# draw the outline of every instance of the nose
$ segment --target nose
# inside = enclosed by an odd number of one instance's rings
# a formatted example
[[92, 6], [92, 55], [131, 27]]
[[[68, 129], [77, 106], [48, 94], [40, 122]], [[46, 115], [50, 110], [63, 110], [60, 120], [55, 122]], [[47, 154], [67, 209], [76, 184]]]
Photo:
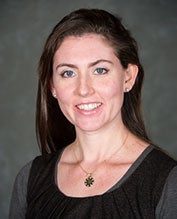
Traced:
[[92, 95], [94, 93], [94, 89], [93, 85], [92, 80], [89, 76], [85, 77], [87, 76], [80, 76], [79, 78], [78, 76], [78, 81], [76, 89], [76, 93], [81, 96], [86, 97]]

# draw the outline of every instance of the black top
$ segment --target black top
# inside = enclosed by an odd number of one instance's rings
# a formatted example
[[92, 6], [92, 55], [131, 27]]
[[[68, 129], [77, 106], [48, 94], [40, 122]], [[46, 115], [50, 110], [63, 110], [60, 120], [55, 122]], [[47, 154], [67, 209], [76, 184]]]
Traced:
[[[56, 184], [56, 168], [61, 151], [54, 154], [48, 155], [45, 163], [43, 162], [42, 157], [38, 157], [33, 161], [29, 176], [27, 194], [26, 218], [66, 218], [89, 218], [93, 219], [106, 218], [146, 218], [150, 219], [157, 218], [168, 218], [170, 219], [177, 218], [177, 190], [172, 194], [170, 194], [169, 184], [173, 181], [177, 183], [177, 162], [175, 161], [164, 153], [152, 147], [148, 147], [130, 168], [120, 181], [104, 194], [88, 197], [68, 197], [59, 190]], [[13, 214], [13, 207], [11, 207], [11, 218], [17, 218], [12, 216]], [[168, 209], [172, 210], [170, 215]], [[174, 187], [173, 183], [170, 187]]]

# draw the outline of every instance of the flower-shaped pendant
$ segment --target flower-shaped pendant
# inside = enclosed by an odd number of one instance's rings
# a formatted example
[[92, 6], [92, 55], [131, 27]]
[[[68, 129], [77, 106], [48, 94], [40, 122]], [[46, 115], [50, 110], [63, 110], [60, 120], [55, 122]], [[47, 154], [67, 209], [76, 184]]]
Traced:
[[90, 173], [89, 175], [85, 180], [84, 185], [85, 183], [85, 186], [89, 187], [93, 185], [94, 181], [94, 179], [91, 175]]

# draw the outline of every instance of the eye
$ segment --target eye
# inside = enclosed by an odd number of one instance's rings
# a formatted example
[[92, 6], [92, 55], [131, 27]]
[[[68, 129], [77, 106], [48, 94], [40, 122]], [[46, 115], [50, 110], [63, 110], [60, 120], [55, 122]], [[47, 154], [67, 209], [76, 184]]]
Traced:
[[61, 76], [65, 78], [70, 78], [75, 76], [75, 73], [73, 71], [69, 70], [62, 72]]
[[94, 72], [96, 74], [101, 74], [99, 75], [105, 74], [109, 71], [105, 68], [96, 68]]

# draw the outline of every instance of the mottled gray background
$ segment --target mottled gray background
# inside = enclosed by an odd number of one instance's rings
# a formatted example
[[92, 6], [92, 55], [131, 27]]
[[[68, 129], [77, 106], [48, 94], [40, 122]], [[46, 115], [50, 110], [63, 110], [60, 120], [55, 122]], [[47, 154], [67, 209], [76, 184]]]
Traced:
[[177, 51], [177, 0], [171, 0], [89, 0], [71, 0], [32, 0], [28, 1], [16, 0], [0, 0], [0, 124], [1, 126], [0, 135], [0, 214], [2, 219], [7, 218], [8, 209], [10, 197], [15, 176], [20, 168], [35, 156], [39, 154], [35, 137], [34, 119], [35, 113], [35, 103], [37, 84], [37, 63], [45, 40], [52, 28], [58, 21], [62, 17], [67, 13], [75, 9], [82, 7], [93, 7], [105, 9], [118, 14], [123, 18], [123, 22], [133, 33], [139, 43], [141, 59], [144, 66], [146, 75], [143, 93], [143, 107], [148, 130], [153, 140], [167, 150], [172, 155], [177, 158], [177, 97], [177, 59], [176, 55]]

